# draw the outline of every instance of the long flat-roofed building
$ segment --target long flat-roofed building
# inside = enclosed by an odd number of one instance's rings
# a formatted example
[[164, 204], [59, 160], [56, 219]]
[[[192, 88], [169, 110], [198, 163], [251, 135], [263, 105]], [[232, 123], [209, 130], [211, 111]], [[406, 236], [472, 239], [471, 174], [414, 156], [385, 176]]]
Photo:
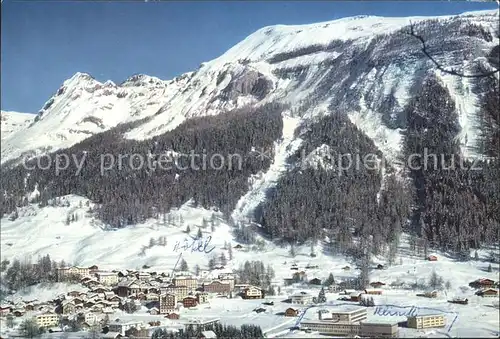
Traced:
[[425, 328], [440, 327], [444, 327], [446, 324], [445, 314], [427, 314], [425, 315], [421, 315], [408, 317], [407, 324], [409, 328], [421, 329]]

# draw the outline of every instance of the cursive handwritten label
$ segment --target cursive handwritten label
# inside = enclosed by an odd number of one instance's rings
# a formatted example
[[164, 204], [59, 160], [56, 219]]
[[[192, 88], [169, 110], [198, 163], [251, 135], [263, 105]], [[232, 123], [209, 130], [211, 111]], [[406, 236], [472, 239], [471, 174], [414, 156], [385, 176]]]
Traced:
[[191, 251], [191, 253], [198, 252], [207, 254], [211, 252], [215, 249], [215, 246], [209, 247], [212, 239], [211, 235], [204, 239], [202, 238], [195, 238], [190, 236], [190, 238], [185, 238], [182, 242], [178, 240], [175, 244], [174, 249], [175, 252], [182, 251]]
[[418, 308], [414, 306], [408, 307], [401, 307], [395, 306], [384, 305], [380, 306], [377, 306], [374, 311], [374, 315], [385, 316], [405, 316], [407, 317], [416, 316], [418, 312]]

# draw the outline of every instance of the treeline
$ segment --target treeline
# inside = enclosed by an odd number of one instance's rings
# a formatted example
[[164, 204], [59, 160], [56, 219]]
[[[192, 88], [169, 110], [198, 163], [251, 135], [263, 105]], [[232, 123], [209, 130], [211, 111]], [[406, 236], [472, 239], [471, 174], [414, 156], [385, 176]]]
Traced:
[[[211, 330], [216, 334], [217, 338], [241, 338], [245, 339], [264, 338], [264, 336], [260, 326], [248, 324], [243, 324], [240, 328], [229, 325], [224, 325], [217, 323], [206, 329]], [[178, 332], [169, 332], [163, 329], [156, 330], [152, 335], [151, 339], [181, 339], [202, 338], [202, 330], [199, 326], [195, 329], [191, 324], [186, 329]]]
[[[57, 282], [58, 280], [57, 269], [67, 267], [67, 264], [63, 261], [58, 263], [50, 258], [49, 254], [38, 258], [37, 262], [33, 263], [29, 260], [23, 260], [15, 259], [11, 262], [4, 260], [2, 263], [2, 271], [5, 271], [2, 281], [11, 290], [16, 290], [44, 282]], [[71, 276], [67, 278], [71, 281]]]
[[[73, 163], [57, 176], [54, 170], [43, 170], [39, 168], [30, 171], [21, 166], [4, 170], [0, 181], [6, 194], [2, 202], [1, 213], [8, 213], [27, 202], [25, 197], [36, 188], [40, 191], [39, 204], [45, 206], [50, 198], [71, 194], [83, 195], [99, 205], [95, 212], [106, 223], [116, 227], [121, 227], [142, 222], [151, 217], [159, 218], [162, 214], [185, 203], [192, 198], [195, 205], [210, 208], [216, 207], [227, 215], [233, 210], [238, 200], [249, 189], [248, 178], [252, 175], [269, 168], [270, 160], [256, 157], [253, 150], [271, 150], [274, 141], [281, 137], [282, 129], [281, 112], [287, 107], [273, 103], [255, 108], [249, 108], [215, 116], [190, 119], [172, 131], [146, 141], [125, 140], [121, 133], [113, 130], [95, 135], [68, 149], [51, 154], [54, 163], [56, 154], [74, 155], [81, 160], [85, 151], [85, 164], [77, 176], [77, 166]], [[147, 166], [136, 170], [138, 163], [125, 158], [120, 169], [117, 164], [101, 175], [101, 156], [107, 154], [115, 156], [137, 154], [146, 159], [151, 153], [153, 162], [169, 151], [184, 154], [196, 154], [201, 156], [195, 158], [195, 167], [191, 165], [191, 158], [185, 157], [179, 159], [177, 165], [172, 164], [171, 169]], [[220, 162], [216, 156], [214, 161], [216, 168], [212, 168], [209, 162], [204, 169], [202, 155], [206, 155], [205, 163], [215, 154], [223, 155], [222, 168], [218, 168]], [[28, 166], [37, 167], [33, 160]]]
[[[243, 264], [239, 268], [236, 272], [238, 277], [238, 284], [248, 284], [260, 287], [266, 291], [269, 292], [271, 288], [271, 282], [275, 276], [275, 272], [273, 268], [269, 265], [265, 266], [262, 261], [247, 261]], [[271, 294], [274, 294], [274, 291], [271, 291]]]

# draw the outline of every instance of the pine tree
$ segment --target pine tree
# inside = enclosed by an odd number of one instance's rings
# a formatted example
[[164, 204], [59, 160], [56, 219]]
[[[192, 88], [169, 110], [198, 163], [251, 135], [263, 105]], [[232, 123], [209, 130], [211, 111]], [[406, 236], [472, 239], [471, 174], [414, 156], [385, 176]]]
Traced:
[[493, 265], [489, 264], [487, 270], [488, 272], [492, 272], [492, 266]]
[[326, 286], [330, 286], [334, 284], [335, 282], [334, 277], [332, 273], [330, 273], [328, 277], [324, 282], [325, 287]]
[[186, 261], [182, 258], [180, 264], [180, 270], [183, 271], [188, 271], [188, 265]]
[[290, 256], [294, 257], [296, 256], [295, 247], [293, 243], [290, 244], [290, 248], [289, 252]]
[[[202, 228], [198, 228], [197, 237], [199, 239], [201, 239], [203, 236], [201, 229]], [[186, 232], [189, 233], [189, 231]]]
[[190, 229], [189, 225], [187, 225], [186, 230], [185, 232], [189, 234], [191, 230]]
[[229, 243], [228, 246], [228, 252], [229, 260], [232, 261], [233, 259], [233, 252], [231, 243]]
[[222, 252], [220, 256], [220, 262], [222, 266], [226, 266], [227, 264], [227, 260], [223, 252]]
[[197, 264], [196, 264], [194, 269], [195, 273], [195, 276], [199, 276], [200, 272], [200, 266]]
[[322, 287], [318, 295], [317, 299], [317, 303], [325, 303], [327, 301], [324, 289], [324, 287]]
[[25, 319], [19, 326], [19, 332], [21, 333], [24, 338], [33, 338], [37, 337], [41, 335], [41, 330], [35, 321], [31, 319]]

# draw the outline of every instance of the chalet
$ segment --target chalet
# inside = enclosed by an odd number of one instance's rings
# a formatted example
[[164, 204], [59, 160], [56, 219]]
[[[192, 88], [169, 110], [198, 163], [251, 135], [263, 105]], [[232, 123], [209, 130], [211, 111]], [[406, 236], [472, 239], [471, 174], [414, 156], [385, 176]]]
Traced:
[[460, 304], [467, 305], [468, 303], [468, 299], [466, 298], [453, 298], [452, 300], [448, 300], [449, 303]]
[[117, 298], [117, 295], [115, 293], [111, 292], [105, 292], [104, 295], [104, 299], [108, 300], [114, 298], [116, 296]]
[[146, 300], [146, 294], [142, 292], [139, 292], [135, 294], [130, 296], [129, 298], [133, 300], [137, 300], [142, 301]]
[[30, 304], [26, 304], [24, 308], [26, 312], [27, 311], [33, 311], [35, 310], [35, 306], [33, 304], [29, 303]]
[[261, 299], [264, 297], [262, 289], [258, 287], [254, 286], [250, 286], [250, 287], [244, 289], [243, 294], [243, 299]]
[[94, 306], [95, 306], [96, 302], [92, 300], [89, 300], [87, 301], [83, 304], [84, 308], [90, 308]]
[[212, 293], [216, 293], [224, 295], [229, 295], [231, 291], [231, 287], [230, 284], [224, 283], [220, 281], [213, 281], [209, 284], [203, 285], [203, 291], [205, 292]]
[[108, 291], [110, 290], [102, 286], [98, 286], [94, 287], [91, 291], [92, 293], [105, 294], [106, 292], [110, 292]]
[[208, 293], [204, 292], [198, 292], [196, 295], [197, 299], [199, 304], [203, 304], [208, 302]]
[[380, 269], [384, 269], [384, 265], [380, 264], [378, 264], [376, 268], [377, 269], [382, 270]]
[[198, 304], [197, 298], [196, 297], [188, 296], [182, 300], [183, 307], [185, 308], [196, 307]]
[[71, 314], [75, 313], [75, 304], [72, 302], [64, 302], [62, 306], [62, 313], [65, 315]]
[[259, 307], [253, 310], [253, 311], [257, 313], [262, 313], [266, 311], [266, 309], [261, 307]]
[[354, 292], [350, 294], [350, 301], [357, 302], [358, 302], [362, 299], [361, 298], [362, 293], [360, 292]]
[[85, 283], [83, 285], [91, 289], [96, 287], [99, 286], [100, 286], [100, 282], [94, 279], [90, 279], [92, 280], [89, 280]]
[[[67, 296], [75, 298], [85, 294], [85, 293], [78, 291], [71, 291], [67, 293]], [[89, 278], [83, 278], [85, 279], [92, 280]]]
[[365, 294], [376, 295], [380, 295], [382, 294], [382, 290], [376, 289], [366, 289], [364, 290]]
[[178, 320], [180, 317], [178, 313], [169, 313], [164, 317], [172, 320]]
[[308, 264], [306, 267], [306, 269], [317, 269], [320, 267], [317, 265], [312, 265]]
[[470, 283], [469, 284], [470, 287], [475, 288], [491, 288], [495, 286], [495, 282], [494, 281], [490, 279], [482, 278], [483, 279], [478, 279]]
[[385, 283], [378, 281], [370, 283], [370, 287], [371, 286], [374, 288], [379, 288], [386, 285]]
[[82, 277], [84, 278], [80, 279], [80, 283], [83, 284], [84, 284], [89, 281], [93, 279], [92, 278], [88, 276], [85, 276], [87, 277]]
[[136, 278], [142, 281], [146, 281], [147, 280], [151, 277], [150, 273], [146, 272], [139, 272], [134, 276], [138, 277]]
[[290, 308], [286, 309], [285, 313], [285, 317], [297, 317], [299, 314], [299, 310], [294, 308]]
[[348, 266], [344, 266], [342, 269], [346, 271], [349, 271], [350, 269], [350, 267]]
[[160, 294], [160, 289], [157, 287], [150, 287], [147, 292], [148, 293]]
[[8, 305], [3, 305], [1, 306], [0, 307], [0, 316], [3, 316], [8, 314], [11, 313], [12, 309], [12, 307]]
[[109, 332], [117, 332], [124, 336], [126, 331], [127, 331], [132, 328], [137, 328], [141, 326], [143, 322], [137, 321], [123, 322], [118, 319], [117, 320], [110, 322], [108, 325]]
[[312, 303], [313, 299], [312, 295], [306, 292], [301, 292], [291, 296], [291, 300], [292, 304], [299, 304], [304, 305]]
[[308, 282], [311, 284], [314, 285], [321, 285], [322, 281], [321, 280], [317, 278], [314, 278]]
[[477, 292], [476, 291], [476, 295], [478, 295], [484, 297], [498, 297], [498, 290], [491, 288], [488, 288], [481, 290]]
[[102, 334], [102, 338], [105, 339], [119, 339], [124, 337], [121, 333], [115, 332], [108, 332], [104, 334]]
[[251, 287], [251, 285], [249, 284], [235, 284], [235, 291], [238, 293], [243, 293], [245, 289]]
[[225, 269], [225, 266], [221, 265], [218, 265], [213, 268], [217, 270], [221, 270]]
[[429, 255], [427, 258], [428, 261], [437, 261], [438, 259], [439, 258], [435, 255]]
[[242, 245], [238, 244], [232, 248], [237, 249], [241, 249], [244, 247]]
[[158, 315], [159, 313], [159, 309], [155, 307], [154, 307], [150, 309], [149, 308], [148, 313], [151, 315]]
[[160, 314], [168, 314], [173, 312], [177, 303], [177, 299], [176, 295], [168, 293], [166, 293], [160, 295]]
[[421, 294], [417, 294], [417, 296], [422, 297], [432, 298], [436, 298], [438, 296], [438, 292], [434, 290], [435, 291], [424, 292], [426, 293]]
[[25, 312], [24, 310], [16, 309], [17, 310], [13, 310], [12, 313], [15, 317], [19, 317], [23, 316]]

